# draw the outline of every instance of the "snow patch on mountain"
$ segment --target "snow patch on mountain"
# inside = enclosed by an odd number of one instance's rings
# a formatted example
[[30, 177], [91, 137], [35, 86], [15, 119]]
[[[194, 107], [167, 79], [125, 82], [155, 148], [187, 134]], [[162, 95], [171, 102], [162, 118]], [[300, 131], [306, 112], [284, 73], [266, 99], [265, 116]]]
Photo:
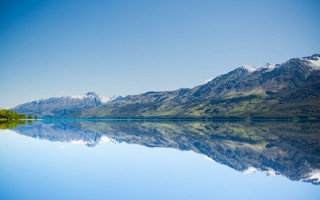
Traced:
[[274, 176], [278, 174], [274, 169], [270, 168], [268, 168], [268, 169], [264, 171], [267, 176]]
[[214, 160], [206, 155], [205, 154], [205, 158], [204, 156], [205, 160], [207, 160], [213, 162], [214, 162]]
[[95, 98], [99, 99], [101, 102], [102, 103], [106, 103], [108, 102], [113, 98], [117, 96], [108, 97], [102, 96], [104, 95], [97, 94], [94, 92], [89, 92], [83, 95], [73, 95], [69, 97], [67, 95], [65, 98], [77, 99], [82, 100], [86, 98], [91, 98], [89, 99]]
[[87, 98], [91, 99], [96, 98], [103, 104], [105, 104], [109, 102], [110, 101], [112, 101], [119, 97], [118, 95], [114, 95], [109, 97], [102, 96], [104, 95], [97, 94], [94, 92], [89, 92], [83, 95], [73, 95], [69, 97], [68, 96], [64, 97], [61, 98], [64, 98], [69, 99], [67, 98], [73, 99], [77, 99], [82, 100]]
[[262, 66], [262, 69], [268, 69], [266, 70], [271, 71], [277, 67], [277, 64], [273, 64], [267, 63], [266, 64], [263, 68]]
[[312, 68], [316, 70], [319, 70], [320, 68], [320, 54], [316, 54], [310, 57], [307, 57], [301, 58], [302, 60], [307, 61]]
[[249, 167], [245, 170], [241, 171], [241, 173], [245, 174], [249, 174], [253, 173], [257, 171], [257, 169], [251, 166]]
[[243, 65], [239, 68], [246, 70], [251, 73], [255, 72], [255, 71], [258, 69], [252, 66], [247, 65]]
[[320, 66], [320, 59], [319, 58], [316, 60], [309, 60], [309, 61], [315, 68], [316, 66], [318, 70]]
[[303, 179], [303, 181], [311, 181], [319, 184], [320, 182], [320, 170], [313, 170], [313, 171], [309, 173], [307, 178]]
[[83, 95], [78, 95], [58, 97], [54, 97], [47, 99], [42, 99], [23, 104], [13, 108], [13, 110], [21, 113], [29, 114], [33, 114], [41, 116], [51, 116], [58, 117], [65, 116], [71, 113], [79, 110], [91, 108], [97, 106], [102, 105], [121, 97], [117, 96], [106, 97], [101, 95], [94, 92], [89, 92]]
[[205, 83], [206, 84], [213, 80], [215, 78], [211, 78], [209, 79], [208, 79], [204, 81]]
[[105, 97], [101, 95], [98, 95], [98, 97], [101, 101], [103, 104], [104, 104], [110, 101], [111, 98]]
[[113, 144], [117, 144], [118, 142], [115, 140], [105, 135], [101, 137], [98, 143], [99, 144], [109, 143]]
[[97, 144], [102, 144], [107, 143], [111, 144], [115, 144], [119, 143], [115, 140], [113, 140], [113, 139], [106, 136], [102, 136], [97, 142], [93, 140], [84, 140], [82, 139], [78, 140], [74, 140], [70, 141], [71, 144], [84, 145], [91, 146], [95, 146]]

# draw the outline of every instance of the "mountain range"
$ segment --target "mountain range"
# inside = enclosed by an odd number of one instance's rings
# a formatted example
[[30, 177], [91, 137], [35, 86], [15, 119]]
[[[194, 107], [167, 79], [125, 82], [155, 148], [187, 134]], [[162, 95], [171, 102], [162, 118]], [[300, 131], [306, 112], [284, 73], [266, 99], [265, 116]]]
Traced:
[[[258, 68], [246, 65], [237, 68], [229, 73], [221, 75], [213, 79], [202, 85], [197, 86], [193, 88], [184, 88], [172, 91], [156, 92], [149, 92], [137, 95], [129, 95], [124, 97], [120, 97], [103, 102], [95, 98], [88, 105], [87, 100], [82, 99], [70, 107], [62, 101], [59, 98], [37, 101], [21, 105], [12, 110], [22, 113], [30, 112], [42, 116], [67, 117], [100, 118], [313, 118], [320, 118], [320, 54], [315, 54], [311, 56], [299, 58], [293, 58], [281, 64], [266, 64], [264, 67]], [[56, 103], [49, 103], [52, 101]]]
[[47, 99], [43, 99], [23, 104], [11, 109], [19, 113], [30, 114], [37, 115], [43, 117], [65, 117], [72, 113], [83, 109], [87, 109], [102, 105], [120, 98], [119, 96], [106, 97], [99, 95], [94, 92], [89, 92], [83, 95], [68, 96], [60, 97], [54, 97]]

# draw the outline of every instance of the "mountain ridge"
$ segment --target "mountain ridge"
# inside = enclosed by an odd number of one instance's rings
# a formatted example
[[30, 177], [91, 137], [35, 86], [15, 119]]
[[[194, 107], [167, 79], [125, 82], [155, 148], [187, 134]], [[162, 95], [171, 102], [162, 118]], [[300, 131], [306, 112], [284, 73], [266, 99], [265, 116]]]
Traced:
[[82, 95], [65, 96], [59, 97], [53, 97], [46, 99], [42, 99], [33, 101], [19, 105], [11, 110], [21, 113], [37, 115], [41, 116], [54, 117], [63, 117], [69, 115], [69, 114], [77, 111], [77, 110], [89, 108], [105, 104], [110, 101], [114, 101], [121, 97], [117, 96], [106, 97], [101, 95], [94, 92], [87, 92], [86, 94]]
[[[86, 106], [66, 112], [59, 113], [55, 113], [54, 117], [105, 118], [247, 118], [320, 118], [320, 54], [315, 54], [307, 57], [293, 58], [280, 64], [271, 64], [267, 63], [264, 67], [257, 68], [247, 65], [243, 65], [225, 74], [220, 75], [204, 84], [196, 86], [192, 88], [181, 88], [176, 90], [156, 92], [152, 91], [135, 95], [128, 95], [124, 97], [118, 97], [111, 101], [104, 103], [97, 103], [91, 106]], [[25, 111], [22, 109], [18, 110], [14, 108], [15, 111]]]
[[[245, 66], [239, 67], [225, 74], [218, 76], [205, 84], [190, 88], [161, 92], [149, 92], [137, 95], [128, 95], [119, 101], [89, 109], [85, 109], [70, 116], [112, 118], [112, 117], [129, 118], [235, 118], [320, 118], [320, 98], [318, 97], [320, 92], [319, 84], [320, 54], [315, 54], [311, 56], [299, 58], [293, 58], [281, 64], [270, 65], [260, 68], [256, 68]], [[304, 96], [305, 98], [294, 101], [299, 99], [289, 99], [295, 96]], [[307, 92], [302, 88], [308, 88]]]

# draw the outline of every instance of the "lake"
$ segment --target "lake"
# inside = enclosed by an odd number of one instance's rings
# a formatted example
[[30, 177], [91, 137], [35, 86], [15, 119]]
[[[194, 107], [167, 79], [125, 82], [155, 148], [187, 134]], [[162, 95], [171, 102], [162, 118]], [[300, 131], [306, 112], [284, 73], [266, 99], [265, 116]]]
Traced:
[[42, 199], [140, 199], [262, 199], [320, 199], [320, 123], [312, 122], [280, 122], [276, 121], [258, 122], [199, 121], [123, 120], [56, 120], [41, 120], [19, 125], [0, 126], [0, 199], [8, 200], [13, 199], [33, 200]]

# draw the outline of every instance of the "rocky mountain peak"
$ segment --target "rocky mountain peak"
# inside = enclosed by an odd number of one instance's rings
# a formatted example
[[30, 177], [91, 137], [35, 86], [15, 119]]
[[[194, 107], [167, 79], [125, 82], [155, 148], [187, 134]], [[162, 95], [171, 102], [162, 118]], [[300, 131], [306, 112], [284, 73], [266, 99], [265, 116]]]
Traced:
[[258, 69], [254, 67], [249, 65], [243, 65], [239, 68], [245, 70], [251, 73], [256, 71]]
[[29, 102], [18, 106], [12, 109], [18, 112], [28, 114], [35, 114], [42, 117], [44, 116], [53, 117], [62, 117], [81, 110], [83, 109], [87, 109], [108, 103], [109, 101], [113, 101], [117, 96], [107, 97], [100, 95], [95, 92], [88, 92], [83, 95], [78, 95], [58, 97], [52, 97], [52, 98]]

